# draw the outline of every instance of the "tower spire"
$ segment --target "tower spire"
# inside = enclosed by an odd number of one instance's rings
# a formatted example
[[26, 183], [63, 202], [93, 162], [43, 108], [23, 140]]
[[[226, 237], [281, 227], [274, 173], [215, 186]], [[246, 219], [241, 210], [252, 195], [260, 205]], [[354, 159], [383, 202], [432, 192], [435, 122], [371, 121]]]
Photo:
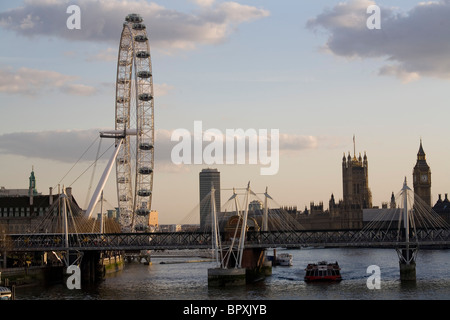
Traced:
[[353, 136], [354, 153], [354, 157], [356, 157], [356, 153], [355, 138], [355, 133]]
[[[430, 168], [426, 160], [426, 155], [423, 148], [422, 142], [422, 138], [420, 138], [420, 144], [419, 149], [417, 155], [417, 160], [413, 170], [413, 179], [414, 183], [413, 185], [415, 194], [424, 201], [427, 205], [431, 207], [431, 173]], [[415, 203], [417, 202], [415, 199]]]
[[420, 138], [420, 144], [419, 149], [417, 155], [418, 160], [424, 160], [426, 159], [426, 155], [423, 148], [422, 143], [422, 138]]
[[36, 185], [36, 180], [34, 172], [34, 166], [32, 166], [32, 170], [30, 174], [29, 181], [29, 195], [35, 195], [37, 194]]

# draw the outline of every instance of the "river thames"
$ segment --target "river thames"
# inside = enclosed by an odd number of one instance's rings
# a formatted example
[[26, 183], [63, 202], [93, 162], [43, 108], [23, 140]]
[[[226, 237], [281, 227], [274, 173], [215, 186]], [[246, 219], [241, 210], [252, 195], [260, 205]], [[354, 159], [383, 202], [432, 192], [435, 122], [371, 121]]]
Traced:
[[[293, 266], [277, 266], [272, 268], [272, 275], [262, 281], [239, 287], [225, 288], [208, 288], [207, 277], [207, 269], [213, 267], [215, 263], [194, 257], [182, 258], [152, 258], [151, 266], [136, 262], [126, 263], [123, 271], [107, 276], [105, 280], [97, 284], [70, 290], [63, 283], [46, 287], [36, 286], [16, 289], [16, 300], [187, 300], [285, 300], [445, 300], [450, 299], [450, 250], [420, 250], [417, 257], [417, 280], [412, 283], [400, 282], [398, 258], [395, 249], [369, 249], [325, 248], [323, 249], [304, 249], [288, 250], [278, 249], [277, 253], [288, 252], [293, 255]], [[306, 264], [325, 260], [331, 262], [338, 261], [341, 267], [342, 281], [337, 283], [307, 283], [303, 280]], [[369, 289], [368, 281], [372, 274], [368, 272], [368, 267], [373, 265], [380, 266], [380, 289]], [[270, 249], [267, 254], [273, 254]]]

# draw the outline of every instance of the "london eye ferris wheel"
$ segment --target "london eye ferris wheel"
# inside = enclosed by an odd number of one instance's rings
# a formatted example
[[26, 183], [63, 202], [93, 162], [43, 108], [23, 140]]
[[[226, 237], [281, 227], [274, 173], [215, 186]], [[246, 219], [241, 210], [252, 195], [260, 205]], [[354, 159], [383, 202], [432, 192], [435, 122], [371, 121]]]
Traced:
[[145, 25], [141, 16], [137, 14], [129, 14], [124, 21], [120, 42], [117, 65], [115, 105], [115, 130], [101, 132], [100, 137], [115, 138], [115, 149], [107, 165], [86, 211], [86, 216], [90, 218], [94, 213], [94, 209], [99, 200], [114, 163], [116, 164], [116, 179], [120, 225], [123, 232], [145, 231], [151, 209], [153, 182], [154, 154], [154, 103], [152, 69], [148, 39]]
[[140, 231], [147, 225], [146, 220], [151, 210], [154, 160], [154, 103], [152, 69], [149, 43], [145, 25], [141, 16], [137, 14], [129, 14], [126, 18], [124, 23], [120, 41], [117, 66], [115, 113], [115, 130], [124, 132], [122, 146], [118, 152], [116, 159], [116, 177], [119, 211], [120, 215], [119, 220], [123, 230], [128, 231]]

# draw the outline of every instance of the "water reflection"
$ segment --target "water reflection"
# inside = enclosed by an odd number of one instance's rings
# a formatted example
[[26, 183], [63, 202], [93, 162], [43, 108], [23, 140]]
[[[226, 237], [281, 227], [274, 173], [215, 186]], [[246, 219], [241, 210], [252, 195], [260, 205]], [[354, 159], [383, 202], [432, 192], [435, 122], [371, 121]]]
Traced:
[[[263, 281], [234, 288], [209, 288], [207, 282], [207, 269], [214, 266], [212, 262], [172, 263], [161, 264], [165, 259], [154, 258], [149, 266], [135, 262], [127, 263], [123, 271], [109, 276], [100, 284], [89, 286], [83, 286], [81, 290], [69, 290], [62, 284], [45, 287], [16, 288], [16, 299], [41, 299], [60, 300], [64, 299], [91, 300], [188, 300], [270, 299], [274, 300], [333, 299], [450, 299], [450, 257], [449, 250], [419, 251], [417, 262], [417, 281], [405, 284], [399, 280], [398, 258], [394, 249], [312, 249], [308, 250], [288, 250], [293, 256], [294, 265], [290, 267], [274, 266], [272, 275]], [[323, 260], [338, 261], [342, 269], [343, 280], [338, 283], [307, 283], [303, 281], [305, 267], [309, 263]], [[381, 289], [370, 289], [366, 286], [369, 275], [366, 268], [371, 265], [379, 265], [381, 272]]]

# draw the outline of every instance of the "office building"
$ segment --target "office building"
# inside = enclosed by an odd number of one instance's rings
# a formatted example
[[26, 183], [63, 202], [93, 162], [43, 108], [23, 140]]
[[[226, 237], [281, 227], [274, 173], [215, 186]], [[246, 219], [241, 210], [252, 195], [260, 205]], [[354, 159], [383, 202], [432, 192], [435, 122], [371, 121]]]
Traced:
[[221, 208], [220, 187], [220, 172], [216, 169], [207, 168], [209, 169], [203, 169], [199, 174], [199, 184], [200, 206], [200, 229], [203, 230], [208, 226], [210, 226], [211, 216], [211, 202], [210, 193], [213, 185], [215, 190], [215, 204], [216, 212], [220, 212]]

